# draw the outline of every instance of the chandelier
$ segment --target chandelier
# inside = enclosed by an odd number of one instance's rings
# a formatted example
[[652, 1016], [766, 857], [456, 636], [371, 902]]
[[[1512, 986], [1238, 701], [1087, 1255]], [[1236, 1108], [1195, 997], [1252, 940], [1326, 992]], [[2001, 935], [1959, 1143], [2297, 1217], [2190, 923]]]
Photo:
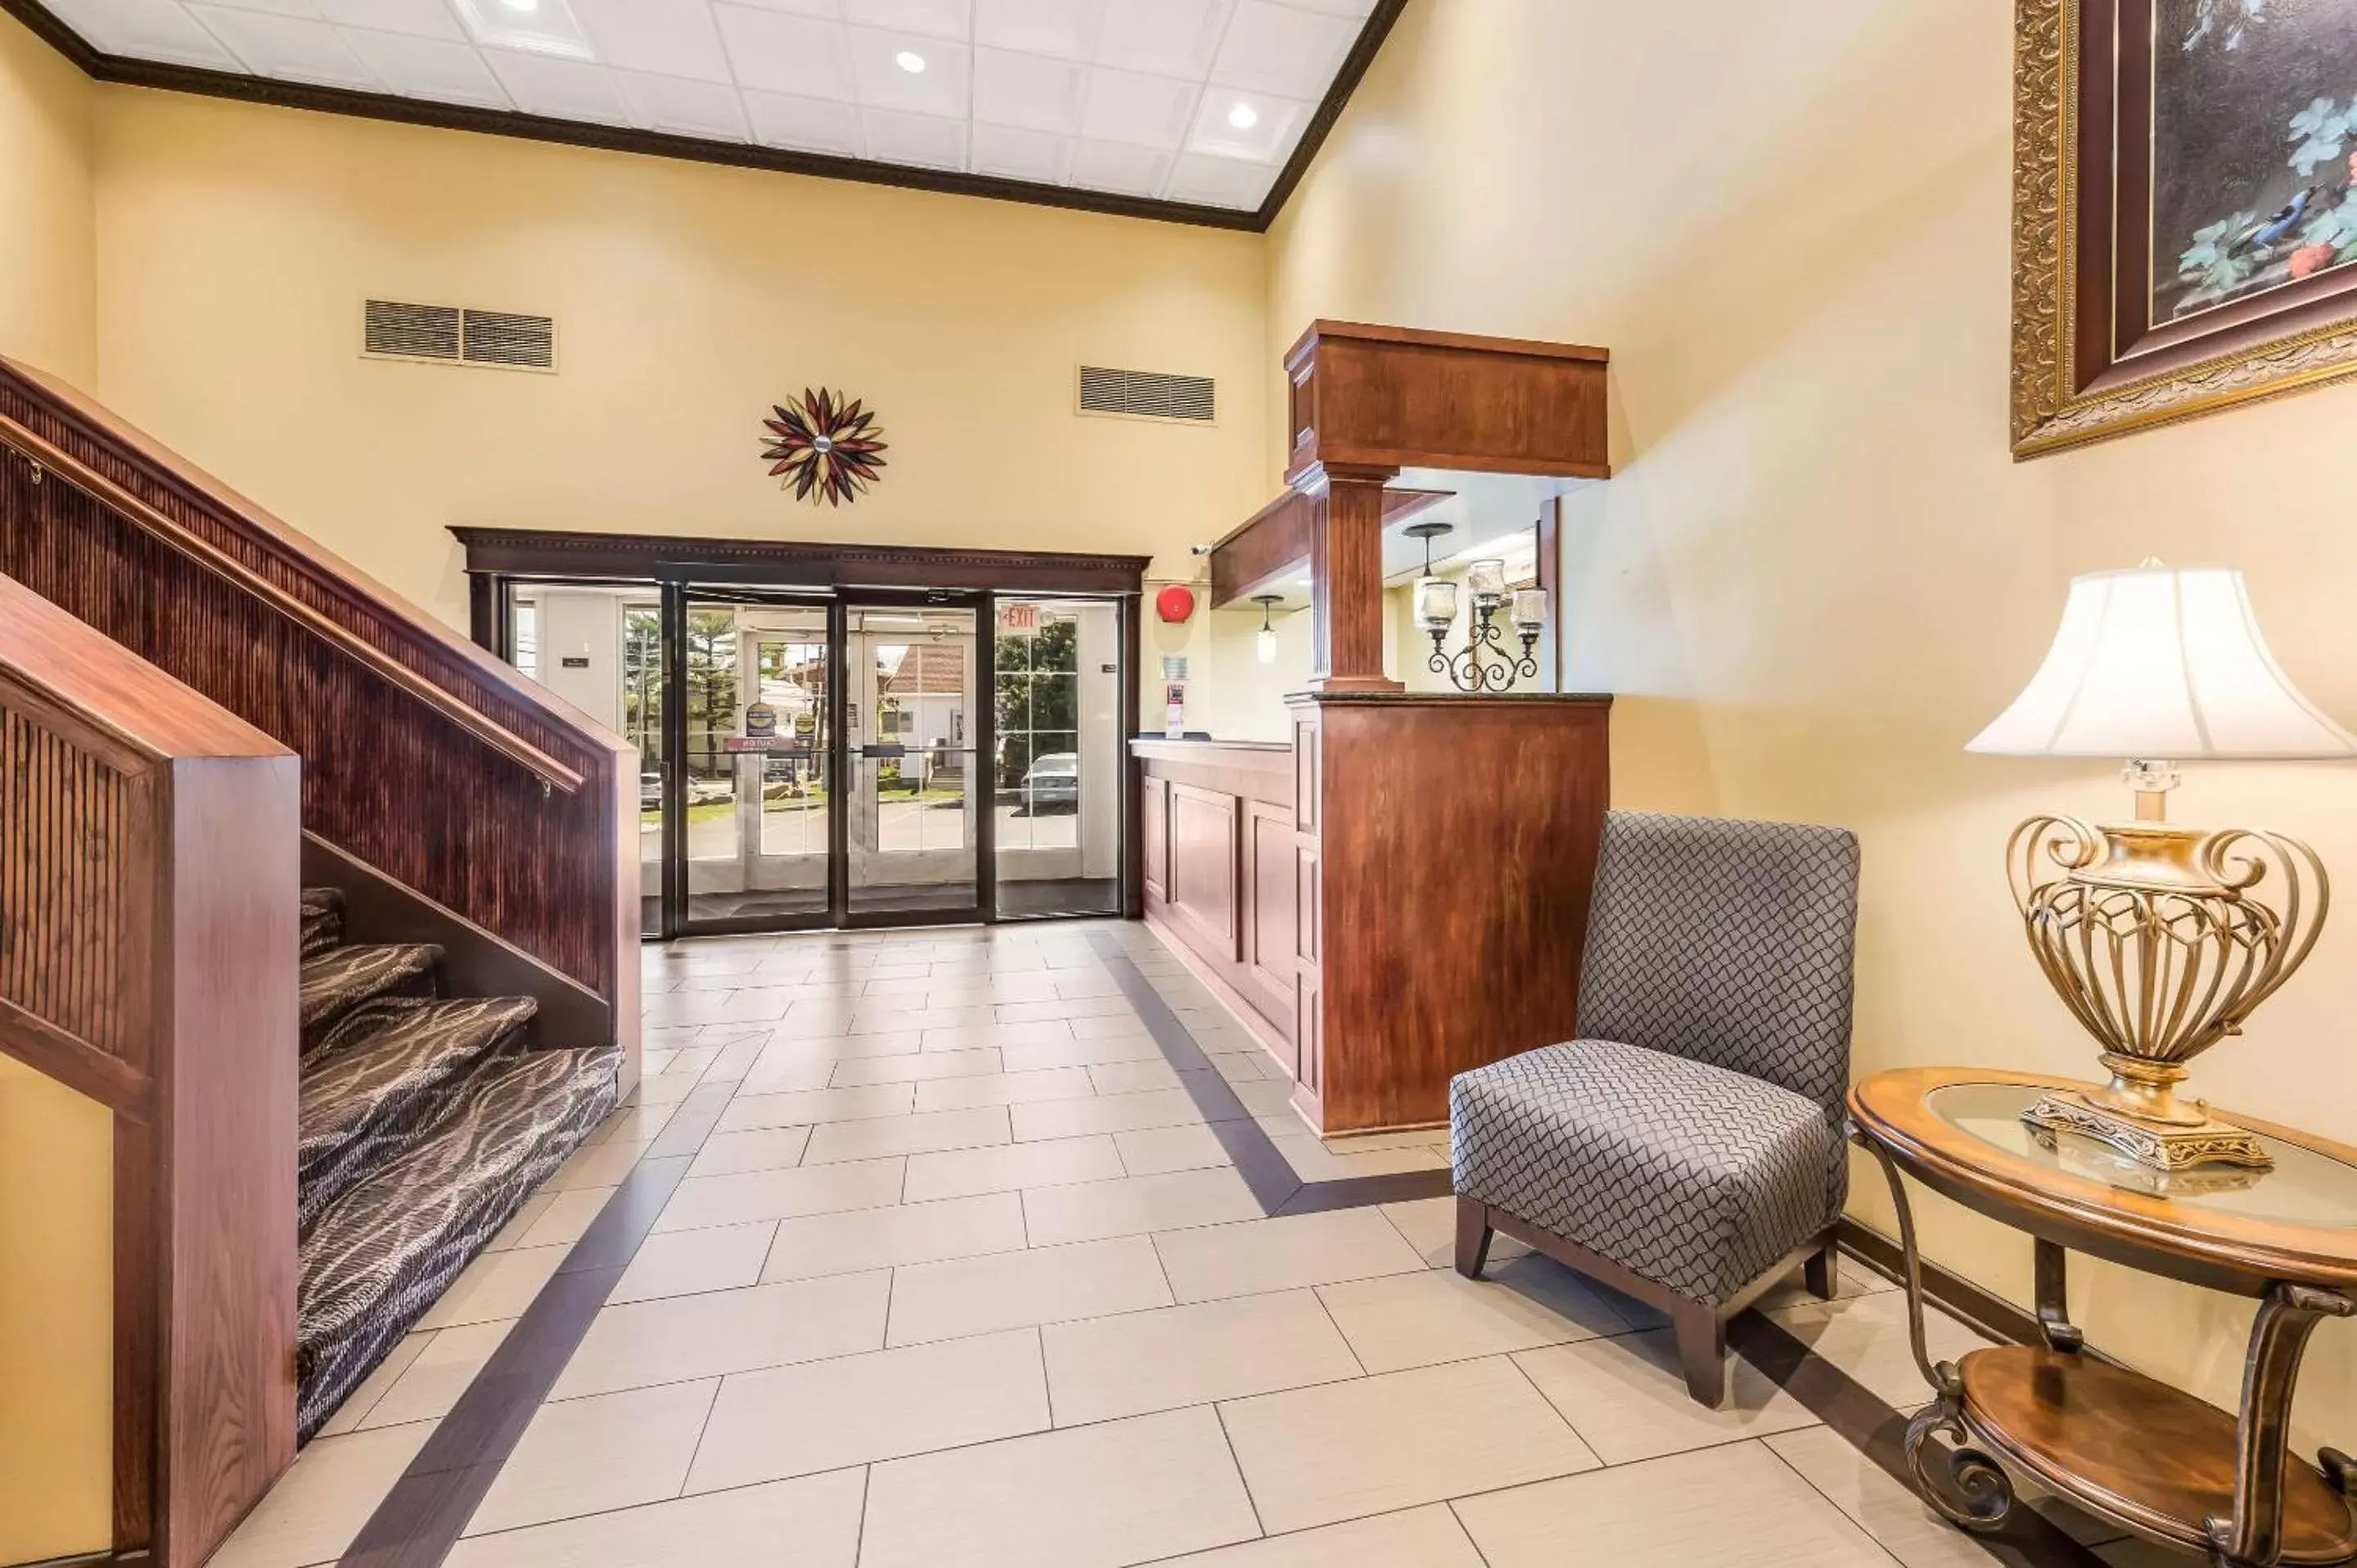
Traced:
[[[1470, 693], [1496, 693], [1512, 690], [1518, 679], [1534, 679], [1540, 671], [1535, 650], [1548, 615], [1546, 592], [1534, 587], [1507, 592], [1504, 561], [1487, 557], [1468, 564], [1462, 596], [1470, 599], [1463, 645], [1451, 654], [1446, 644], [1458, 618], [1460, 585], [1432, 574], [1431, 540], [1452, 532], [1452, 524], [1432, 521], [1411, 524], [1403, 532], [1425, 543], [1425, 568], [1415, 590], [1415, 615], [1434, 646], [1426, 668], [1448, 676], [1457, 690]], [[1519, 657], [1509, 649], [1498, 617], [1503, 608], [1520, 645]]]

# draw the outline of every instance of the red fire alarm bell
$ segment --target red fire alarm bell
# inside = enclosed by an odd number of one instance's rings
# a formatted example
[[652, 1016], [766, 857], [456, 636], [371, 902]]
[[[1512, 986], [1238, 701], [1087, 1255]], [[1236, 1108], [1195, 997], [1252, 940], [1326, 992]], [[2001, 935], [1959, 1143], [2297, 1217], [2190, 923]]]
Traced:
[[1183, 623], [1189, 619], [1195, 607], [1195, 597], [1189, 587], [1179, 585], [1170, 585], [1160, 591], [1156, 601], [1157, 611], [1165, 623]]

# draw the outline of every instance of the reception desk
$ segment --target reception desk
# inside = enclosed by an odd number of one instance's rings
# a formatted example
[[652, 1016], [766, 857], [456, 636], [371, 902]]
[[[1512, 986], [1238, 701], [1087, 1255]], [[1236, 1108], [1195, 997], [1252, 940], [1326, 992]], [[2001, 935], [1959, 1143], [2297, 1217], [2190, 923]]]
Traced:
[[1609, 696], [1545, 694], [1475, 697], [1398, 693], [1321, 693], [1290, 698], [1291, 743], [1137, 740], [1146, 918], [1247, 1021], [1294, 1080], [1293, 1105], [1312, 1126], [1329, 1135], [1445, 1123], [1448, 1081], [1454, 1073], [1574, 1035], [1588, 899], [1607, 798]]

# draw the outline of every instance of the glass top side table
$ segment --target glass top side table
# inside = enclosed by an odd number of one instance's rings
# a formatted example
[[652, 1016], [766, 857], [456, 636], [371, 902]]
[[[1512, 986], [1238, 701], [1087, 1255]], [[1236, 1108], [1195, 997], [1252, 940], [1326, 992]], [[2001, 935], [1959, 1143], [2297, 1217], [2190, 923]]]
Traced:
[[[2325, 1317], [2357, 1316], [2357, 1149], [2237, 1115], [2224, 1117], [2257, 1133], [2277, 1163], [2272, 1171], [2206, 1169], [2164, 1176], [2116, 1158], [2099, 1143], [2023, 1124], [2018, 1115], [2047, 1090], [2082, 1087], [2069, 1081], [1982, 1068], [1884, 1071], [1861, 1081], [1849, 1095], [1853, 1138], [1881, 1165], [1893, 1197], [1904, 1249], [1912, 1349], [1935, 1399], [1910, 1421], [1905, 1444], [1919, 1492], [1942, 1515], [1967, 1529], [1994, 1528], [2011, 1509], [2018, 1472], [2129, 1531], [2203, 1554], [2228, 1568], [2357, 1562], [2357, 1522], [2350, 1509], [2357, 1462], [2328, 1449], [2312, 1464], [2290, 1452], [2287, 1422], [2299, 1362], [2312, 1327]], [[2066, 1255], [2071, 1251], [2258, 1300], [2237, 1414], [2086, 1354], [2066, 1311]], [[1931, 1361], [1923, 1340], [1921, 1262], [1902, 1171], [1931, 1189], [2033, 1238], [2040, 1344], [1978, 1349], [1954, 1363]], [[1926, 1465], [1935, 1434], [1951, 1439], [1944, 1483]]]

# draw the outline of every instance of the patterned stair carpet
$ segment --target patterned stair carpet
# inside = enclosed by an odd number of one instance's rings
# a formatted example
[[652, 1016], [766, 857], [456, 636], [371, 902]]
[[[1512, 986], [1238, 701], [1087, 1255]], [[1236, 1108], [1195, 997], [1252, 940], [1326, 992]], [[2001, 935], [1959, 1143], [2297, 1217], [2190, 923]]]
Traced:
[[615, 1105], [621, 1057], [617, 1047], [528, 1050], [524, 1039], [537, 1008], [529, 997], [444, 997], [441, 949], [427, 944], [345, 945], [342, 898], [333, 888], [303, 892], [301, 1017], [303, 1042], [298, 1175], [300, 1244], [297, 1437], [306, 1442], [543, 1182]]

